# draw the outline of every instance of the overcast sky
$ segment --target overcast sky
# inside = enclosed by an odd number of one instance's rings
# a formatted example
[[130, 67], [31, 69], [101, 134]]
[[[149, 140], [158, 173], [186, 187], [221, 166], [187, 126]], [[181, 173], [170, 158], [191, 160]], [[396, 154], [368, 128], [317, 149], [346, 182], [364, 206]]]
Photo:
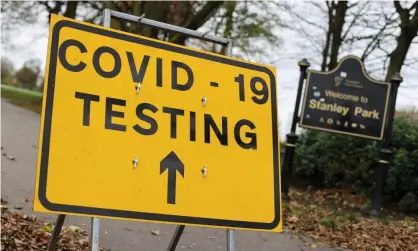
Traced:
[[[279, 106], [280, 112], [279, 116], [281, 125], [280, 130], [281, 138], [284, 139], [285, 134], [289, 131], [292, 113], [294, 108], [296, 91], [299, 74], [299, 69], [297, 65], [298, 58], [290, 59], [295, 55], [305, 55], [312, 64], [311, 69], [319, 69], [319, 65], [314, 63], [315, 59], [309, 58], [315, 55], [312, 51], [302, 51], [297, 45], [301, 40], [301, 36], [295, 31], [290, 31], [278, 30], [280, 36], [284, 41], [284, 45], [278, 51], [272, 52], [280, 56], [281, 59], [274, 64], [276, 67], [279, 87], [278, 90]], [[11, 59], [17, 68], [21, 66], [26, 60], [33, 58], [38, 58], [42, 61], [42, 65], [45, 65], [47, 45], [48, 28], [45, 21], [45, 17], [41, 17], [38, 23], [26, 26], [14, 31], [10, 41], [17, 47], [14, 50], [2, 48], [1, 53]], [[404, 82], [401, 86], [398, 97], [397, 108], [408, 107], [418, 107], [418, 63], [412, 68], [403, 68], [402, 75], [404, 78]], [[410, 50], [408, 54], [409, 58], [418, 58], [418, 46], [416, 43]], [[308, 13], [314, 19], [315, 15]], [[304, 8], [303, 3], [300, 7]], [[309, 12], [311, 10], [304, 10]]]

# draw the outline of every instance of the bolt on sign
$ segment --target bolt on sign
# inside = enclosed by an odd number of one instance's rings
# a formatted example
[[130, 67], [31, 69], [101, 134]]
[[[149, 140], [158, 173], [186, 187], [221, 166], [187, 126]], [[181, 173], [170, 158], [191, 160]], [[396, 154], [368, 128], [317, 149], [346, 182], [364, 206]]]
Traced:
[[52, 15], [51, 19], [37, 170], [34, 211], [123, 219], [278, 232], [282, 230], [280, 192], [278, 126], [275, 68], [193, 49]]
[[311, 70], [308, 71], [300, 121], [300, 126], [306, 128], [348, 135], [377, 140], [382, 140], [384, 132], [384, 123], [386, 120], [389, 101], [390, 87], [389, 83], [374, 80], [368, 76], [360, 59], [353, 56], [347, 56], [341, 60], [339, 64], [333, 71], [327, 72], [322, 72]]

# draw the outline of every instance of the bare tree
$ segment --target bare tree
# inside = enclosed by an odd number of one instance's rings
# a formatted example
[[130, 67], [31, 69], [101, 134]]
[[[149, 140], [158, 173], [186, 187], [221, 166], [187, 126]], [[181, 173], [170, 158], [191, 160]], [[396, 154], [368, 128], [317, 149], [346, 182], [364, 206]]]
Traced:
[[[290, 6], [286, 6], [286, 10], [295, 21], [303, 23], [298, 29], [305, 39], [310, 47], [314, 49], [314, 55], [320, 55], [321, 62], [315, 62], [321, 65], [321, 70], [330, 70], [336, 66], [339, 58], [347, 54], [356, 54], [365, 62], [368, 73], [388, 81], [391, 75], [401, 70], [402, 66], [410, 66], [418, 61], [418, 60], [408, 60], [408, 51], [417, 35], [418, 26], [417, 15], [417, 1], [403, 1], [404, 8], [399, 1], [390, 2], [350, 1], [326, 1], [322, 2], [310, 2], [311, 8], [321, 11], [323, 21], [318, 23], [310, 20]], [[305, 32], [317, 30], [316, 34], [312, 36], [312, 32]]]
[[319, 62], [322, 71], [330, 70], [337, 66], [339, 56], [343, 49], [344, 45], [347, 41], [358, 41], [352, 37], [356, 34], [352, 32], [357, 27], [361, 17], [370, 9], [371, 5], [369, 1], [360, 2], [344, 1], [326, 1], [322, 2], [312, 1], [305, 3], [306, 7], [303, 9], [306, 11], [318, 13], [319, 20], [312, 20], [311, 16], [300, 12], [301, 6], [288, 4], [283, 5], [284, 9], [290, 16], [293, 22], [292, 27], [296, 27], [297, 32], [302, 35], [301, 37], [308, 42], [303, 47], [304, 50], [314, 50], [321, 60]]
[[386, 81], [389, 81], [390, 77], [396, 72], [400, 72], [403, 65], [406, 59], [409, 50], [415, 37], [418, 37], [418, 1], [416, 1], [409, 7], [402, 7], [399, 1], [394, 1], [394, 5], [399, 17], [400, 22], [399, 24], [400, 32], [396, 39], [397, 43], [395, 48], [389, 55], [390, 60], [386, 76]]

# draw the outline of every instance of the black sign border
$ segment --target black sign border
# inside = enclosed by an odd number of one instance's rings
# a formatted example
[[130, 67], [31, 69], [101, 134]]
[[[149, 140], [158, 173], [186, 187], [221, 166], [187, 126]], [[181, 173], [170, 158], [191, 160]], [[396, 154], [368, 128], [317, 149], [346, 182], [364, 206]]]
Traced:
[[[390, 83], [385, 82], [376, 80], [370, 77], [365, 70], [364, 64], [362, 62], [359, 57], [354, 56], [350, 55], [342, 58], [337, 66], [333, 70], [328, 72], [324, 72], [313, 70], [308, 70], [304, 92], [304, 97], [302, 101], [302, 110], [301, 112], [299, 126], [303, 128], [333, 133], [346, 135], [375, 140], [382, 140], [384, 136], [386, 119], [390, 101], [390, 95], [391, 87]], [[328, 129], [321, 127], [312, 126], [303, 124], [303, 120], [305, 112], [305, 108], [307, 96], [307, 91], [309, 87], [310, 79], [311, 74], [329, 75], [340, 69], [341, 64], [347, 59], [353, 59], [358, 60], [360, 64], [362, 69], [363, 75], [370, 81], [374, 84], [382, 84], [388, 86], [387, 90], [385, 107], [384, 112], [384, 116], [382, 122], [382, 126], [381, 130], [380, 137], [375, 137], [363, 134], [339, 131], [339, 130]]]
[[[281, 194], [279, 164], [278, 123], [276, 89], [276, 80], [273, 73], [267, 68], [263, 66], [253, 65], [242, 61], [234, 60], [229, 58], [201, 52], [165, 43], [161, 43], [154, 39], [146, 39], [123, 32], [115, 32], [110, 29], [74, 22], [68, 19], [64, 19], [55, 24], [52, 31], [50, 52], [48, 52], [49, 56], [49, 70], [46, 95], [44, 115], [44, 124], [40, 135], [43, 135], [40, 162], [40, 169], [38, 193], [39, 200], [43, 207], [50, 211], [57, 212], [121, 218], [143, 221], [151, 221], [198, 225], [249, 229], [268, 230], [272, 230], [276, 228], [281, 221]], [[266, 73], [270, 78], [270, 83], [272, 118], [272, 142], [273, 156], [274, 190], [274, 218], [272, 222], [259, 222], [237, 221], [221, 219], [206, 218], [139, 212], [80, 206], [54, 203], [48, 200], [46, 195], [49, 154], [54, 97], [55, 79], [57, 64], [57, 55], [59, 40], [59, 34], [62, 28], [70, 28], [111, 38], [139, 44], [203, 59], [234, 66], [262, 72]]]

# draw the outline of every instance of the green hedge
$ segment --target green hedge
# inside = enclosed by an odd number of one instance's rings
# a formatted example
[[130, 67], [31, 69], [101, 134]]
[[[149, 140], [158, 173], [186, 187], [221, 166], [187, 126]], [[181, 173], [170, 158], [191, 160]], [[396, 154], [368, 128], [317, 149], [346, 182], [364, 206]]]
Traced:
[[[379, 151], [379, 142], [341, 135], [322, 132], [311, 130], [306, 130], [301, 134], [297, 143], [295, 163], [295, 176], [310, 179], [313, 185], [318, 188], [350, 188], [357, 192], [370, 194], [374, 181], [374, 170]], [[385, 193], [389, 196], [391, 200], [396, 202], [405, 209], [414, 211], [418, 211], [418, 122], [408, 117], [404, 117], [395, 118], [393, 133], [393, 146], [394, 154], [387, 180], [385, 188]]]

